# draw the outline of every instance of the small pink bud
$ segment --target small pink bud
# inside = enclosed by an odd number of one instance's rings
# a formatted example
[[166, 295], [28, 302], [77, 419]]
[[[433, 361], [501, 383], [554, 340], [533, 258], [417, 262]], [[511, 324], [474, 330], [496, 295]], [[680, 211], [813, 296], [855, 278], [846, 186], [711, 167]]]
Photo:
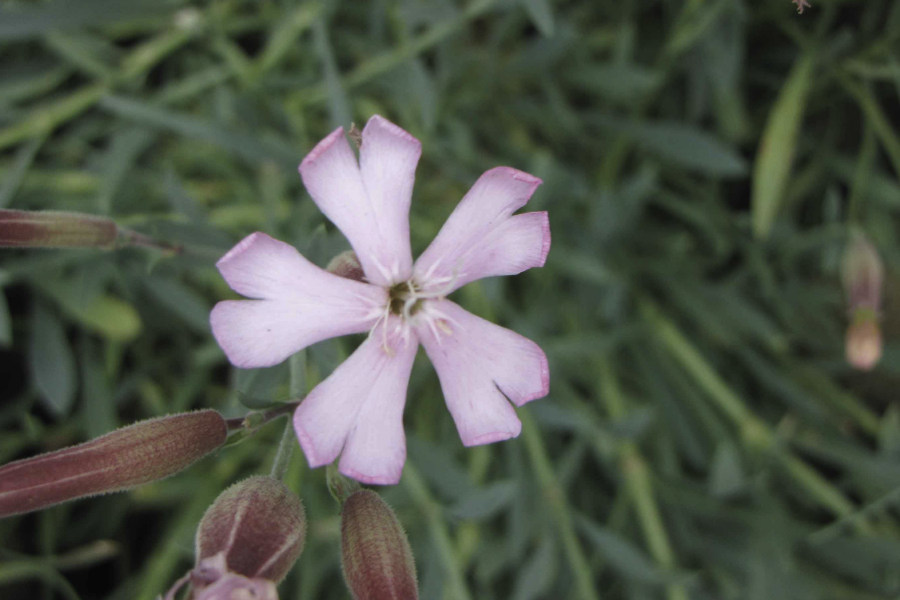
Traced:
[[851, 238], [845, 250], [842, 262], [842, 277], [849, 310], [852, 313], [860, 309], [867, 309], [876, 313], [880, 310], [881, 294], [884, 275], [884, 269], [877, 251], [868, 239], [861, 233], [855, 233]]
[[880, 360], [882, 353], [882, 339], [880, 329], [877, 321], [872, 314], [866, 316], [863, 312], [848, 328], [846, 336], [846, 356], [848, 363], [856, 369], [868, 371], [872, 369]]
[[344, 578], [355, 600], [418, 600], [418, 595], [415, 566], [411, 550], [404, 531], [393, 511], [378, 494], [370, 490], [361, 490], [352, 494], [343, 505], [341, 523], [341, 544]]
[[253, 579], [265, 579], [276, 583], [285, 577], [301, 553], [305, 542], [306, 530], [305, 513], [300, 499], [277, 479], [266, 476], [254, 476], [235, 484], [221, 493], [202, 518], [196, 536], [197, 567], [195, 573], [217, 555], [222, 555], [228, 572]]
[[112, 249], [115, 245], [117, 234], [117, 226], [112, 220], [104, 217], [72, 212], [46, 211], [31, 211], [0, 209], [0, 247], [55, 248], [95, 248]]
[[326, 268], [327, 271], [342, 277], [359, 281], [365, 281], [365, 275], [357, 256], [354, 251], [348, 250], [334, 257], [329, 263]]
[[120, 491], [167, 477], [182, 470], [222, 445], [226, 441], [227, 429], [225, 420], [213, 409], [192, 412], [146, 420], [72, 447], [13, 462], [0, 467], [0, 517], [28, 512], [66, 501], [98, 494]]

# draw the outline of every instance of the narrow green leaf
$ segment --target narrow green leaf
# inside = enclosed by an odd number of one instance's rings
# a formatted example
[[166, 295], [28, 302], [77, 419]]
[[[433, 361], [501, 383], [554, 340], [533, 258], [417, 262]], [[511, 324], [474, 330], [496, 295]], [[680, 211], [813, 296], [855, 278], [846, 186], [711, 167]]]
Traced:
[[759, 240], [767, 237], [783, 201], [788, 180], [792, 167], [800, 130], [812, 81], [813, 60], [811, 55], [804, 55], [796, 63], [788, 77], [769, 115], [756, 156], [752, 180], [751, 214], [754, 234]]
[[0, 12], [0, 42], [26, 39], [43, 35], [49, 32], [78, 29], [124, 19], [163, 13], [172, 11], [176, 5], [146, 0], [134, 0], [127, 2], [116, 0], [60, 0], [33, 7], [16, 9], [4, 7]]
[[709, 488], [712, 495], [721, 498], [726, 498], [734, 495], [744, 489], [746, 483], [744, 473], [737, 448], [730, 442], [726, 442], [719, 445], [714, 455], [709, 478]]
[[513, 600], [533, 600], [546, 597], [555, 577], [557, 565], [557, 550], [552, 536], [546, 535], [542, 539], [540, 544], [529, 559], [519, 569], [512, 596]]
[[148, 277], [145, 281], [145, 287], [152, 297], [173, 314], [181, 319], [193, 329], [200, 333], [209, 333], [209, 319], [210, 307], [206, 299], [178, 281], [161, 277]]
[[555, 28], [552, 8], [550, 4], [550, 0], [520, 0], [521, 5], [523, 6], [530, 19], [541, 34], [547, 37], [552, 36]]
[[20, 148], [16, 155], [13, 165], [3, 179], [3, 183], [0, 186], [0, 209], [8, 206], [17, 192], [27, 172], [31, 166], [38, 152], [46, 139], [46, 136], [42, 135], [34, 138]]
[[32, 278], [32, 282], [54, 299], [67, 315], [77, 321], [86, 328], [115, 341], [130, 341], [140, 333], [142, 326], [140, 316], [132, 305], [116, 297], [102, 293], [85, 298], [74, 281], [45, 278]]
[[629, 579], [649, 584], [660, 584], [664, 582], [665, 578], [658, 568], [646, 555], [629, 540], [620, 534], [606, 528], [601, 527], [590, 521], [586, 517], [578, 516], [576, 521], [580, 529], [609, 563], [614, 568]]
[[514, 498], [518, 490], [518, 483], [513, 480], [496, 482], [475, 490], [461, 499], [447, 510], [451, 516], [458, 519], [469, 519], [478, 520], [492, 517], [509, 504]]
[[68, 581], [57, 571], [51, 567], [36, 561], [23, 561], [6, 562], [0, 566], [0, 587], [10, 585], [18, 581], [23, 581], [35, 579], [40, 581], [51, 588], [58, 590], [60, 594], [68, 600], [80, 600], [80, 596]]
[[4, 293], [0, 289], [0, 348], [8, 348], [12, 345], [13, 339], [11, 317], [7, 301]]
[[82, 416], [86, 433], [89, 438], [96, 438], [113, 430], [118, 426], [112, 391], [109, 379], [97, 354], [86, 336], [82, 336], [79, 345], [79, 355], [81, 379], [82, 400]]
[[651, 122], [642, 122], [617, 118], [604, 115], [594, 116], [593, 121], [602, 128], [610, 131], [622, 133], [632, 138], [644, 149], [671, 163], [712, 176], [723, 177], [741, 177], [747, 172], [746, 161], [730, 146], [713, 135], [695, 127], [678, 122], [661, 121]]
[[76, 369], [74, 357], [61, 322], [53, 313], [36, 303], [31, 320], [31, 340], [29, 358], [31, 376], [40, 394], [41, 399], [50, 411], [58, 417], [63, 417], [68, 414], [75, 399], [76, 387]]
[[896, 457], [900, 456], [900, 407], [896, 404], [891, 404], [885, 412], [880, 423], [878, 434], [879, 449], [882, 454]]

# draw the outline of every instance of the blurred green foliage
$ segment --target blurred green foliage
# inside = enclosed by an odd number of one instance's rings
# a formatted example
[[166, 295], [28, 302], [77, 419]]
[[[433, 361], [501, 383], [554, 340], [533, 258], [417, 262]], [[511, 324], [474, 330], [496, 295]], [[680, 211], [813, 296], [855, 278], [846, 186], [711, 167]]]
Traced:
[[[410, 533], [423, 599], [666, 599], [895, 598], [900, 592], [900, 445], [898, 307], [891, 297], [900, 256], [900, 110], [900, 3], [889, 0], [819, 0], [800, 17], [789, 0], [529, 0], [217, 1], [7, 0], [0, 7], [0, 207], [70, 210], [110, 215], [122, 225], [192, 248], [177, 258], [154, 251], [2, 251], [0, 264], [0, 463], [71, 444], [140, 419], [204, 406], [243, 416], [242, 400], [262, 405], [314, 387], [353, 349], [354, 338], [317, 344], [280, 367], [252, 372], [231, 369], [209, 333], [207, 318], [214, 301], [232, 296], [212, 264], [233, 242], [258, 229], [289, 241], [321, 266], [348, 245], [308, 198], [295, 171], [298, 162], [330, 129], [382, 113], [423, 142], [411, 216], [414, 253], [423, 250], [479, 173], [499, 164], [517, 167], [545, 180], [528, 207], [550, 212], [554, 244], [545, 269], [466, 286], [457, 301], [536, 340], [551, 358], [551, 395], [519, 411], [525, 427], [520, 439], [485, 447], [462, 449], [433, 371], [423, 359], [414, 369], [405, 416], [410, 456], [400, 485], [382, 491]], [[204, 510], [221, 490], [240, 477], [269, 469], [281, 429], [274, 423], [180, 476], [125, 494], [87, 500], [0, 522], [0, 598], [152, 599], [193, 564], [193, 532]], [[853, 373], [842, 357], [845, 314], [837, 267], [852, 226], [868, 232], [888, 269], [884, 359], [872, 373]], [[306, 552], [280, 590], [283, 599], [348, 599], [340, 577], [338, 509], [326, 490], [324, 470], [311, 471], [296, 451], [286, 479], [306, 504], [311, 526]]]

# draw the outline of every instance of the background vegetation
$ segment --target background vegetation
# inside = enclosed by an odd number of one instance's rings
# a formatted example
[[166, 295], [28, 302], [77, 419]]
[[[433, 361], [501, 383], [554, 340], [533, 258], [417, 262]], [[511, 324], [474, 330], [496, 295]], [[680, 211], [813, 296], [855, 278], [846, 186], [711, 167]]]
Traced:
[[[0, 463], [71, 444], [140, 419], [205, 406], [239, 417], [246, 402], [280, 400], [313, 387], [353, 349], [355, 338], [317, 344], [283, 366], [254, 372], [231, 369], [209, 333], [208, 311], [216, 300], [232, 296], [212, 263], [239, 238], [258, 229], [291, 242], [321, 266], [348, 245], [312, 204], [295, 171], [301, 157], [329, 131], [379, 112], [423, 142], [411, 216], [414, 254], [424, 248], [480, 173], [496, 165], [516, 166], [545, 180], [529, 207], [550, 212], [554, 244], [545, 269], [467, 286], [455, 300], [538, 341], [551, 358], [551, 396], [520, 411], [525, 430], [518, 440], [474, 449], [462, 448], [427, 360], [416, 361], [405, 416], [410, 455], [401, 485], [382, 491], [406, 527], [416, 555], [422, 599], [895, 598], [900, 592], [900, 414], [895, 403], [900, 374], [896, 290], [900, 223], [900, 3], [883, 0], [818, 0], [800, 16], [788, 0], [377, 0], [372, 2], [7, 0], [0, 7], [0, 207], [72, 210], [111, 215], [122, 225], [192, 246], [182, 257], [139, 248], [116, 251], [2, 251], [0, 259]], [[269, 469], [282, 429], [275, 423], [176, 477], [126, 494], [95, 498], [0, 522], [0, 597], [152, 599], [192, 565], [194, 529], [205, 507], [231, 481]], [[870, 235], [886, 263], [885, 356], [874, 372], [854, 373], [843, 359], [846, 316], [839, 276], [840, 255], [854, 226]], [[286, 481], [304, 499], [311, 525], [305, 554], [279, 591], [287, 599], [348, 599], [340, 574], [338, 513], [320, 470], [310, 471], [298, 450]]]

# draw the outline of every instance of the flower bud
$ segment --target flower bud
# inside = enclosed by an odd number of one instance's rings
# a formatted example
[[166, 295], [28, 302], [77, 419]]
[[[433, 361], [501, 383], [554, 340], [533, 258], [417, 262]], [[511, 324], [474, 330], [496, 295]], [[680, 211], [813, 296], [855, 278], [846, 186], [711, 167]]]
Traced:
[[143, 421], [78, 445], [34, 457], [13, 462], [0, 467], [0, 517], [29, 512], [65, 501], [98, 494], [120, 491], [139, 485], [162, 479], [182, 470], [225, 443], [227, 432], [226, 422], [215, 410], [202, 410]]
[[855, 368], [861, 370], [871, 370], [881, 358], [882, 350], [882, 341], [881, 332], [877, 320], [873, 317], [867, 318], [856, 318], [847, 330], [845, 350], [848, 363]]
[[342, 277], [359, 281], [365, 281], [365, 274], [359, 261], [357, 256], [354, 251], [348, 250], [334, 257], [329, 263], [326, 268], [327, 271]]
[[301, 500], [277, 479], [266, 476], [254, 476], [235, 484], [224, 491], [209, 508], [200, 522], [196, 538], [197, 571], [218, 555], [222, 555], [228, 572], [253, 579], [257, 578], [278, 582], [284, 578], [302, 552], [306, 534], [306, 519]]
[[877, 313], [880, 309], [883, 278], [884, 269], [880, 258], [875, 248], [867, 238], [861, 233], [855, 233], [849, 242], [844, 254], [842, 265], [842, 275], [844, 287], [849, 309], [851, 314], [860, 309], [866, 309]]
[[203, 560], [198, 566], [176, 582], [166, 595], [164, 600], [175, 600], [178, 593], [189, 581], [192, 585], [193, 591], [191, 595], [192, 600], [278, 600], [277, 590], [274, 582], [264, 579], [250, 579], [243, 576], [228, 572], [223, 553], [219, 553], [213, 557]]
[[0, 209], [0, 247], [57, 248], [95, 248], [112, 249], [115, 245], [117, 234], [117, 225], [109, 218], [79, 213], [52, 211], [31, 211]]
[[352, 494], [343, 505], [341, 524], [341, 547], [344, 578], [355, 600], [418, 600], [415, 566], [409, 544], [404, 531], [393, 511], [378, 494], [370, 490], [361, 490]]

